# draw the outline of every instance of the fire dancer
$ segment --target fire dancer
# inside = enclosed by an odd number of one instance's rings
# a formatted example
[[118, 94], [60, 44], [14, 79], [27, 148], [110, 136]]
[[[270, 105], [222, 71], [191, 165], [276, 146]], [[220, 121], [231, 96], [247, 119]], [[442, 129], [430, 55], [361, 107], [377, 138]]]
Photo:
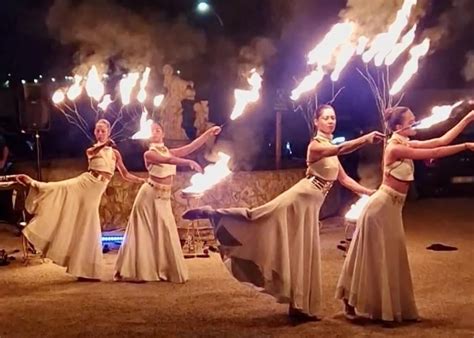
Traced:
[[75, 276], [80, 280], [100, 280], [102, 261], [101, 231], [99, 213], [99, 206], [102, 195], [117, 168], [125, 180], [139, 184], [145, 180], [130, 173], [124, 165], [119, 151], [115, 149], [113, 140], [109, 138], [111, 127], [109, 122], [103, 118], [96, 122], [94, 133], [97, 143], [86, 151], [89, 164], [89, 171], [74, 178], [57, 182], [39, 182], [26, 175], [17, 175], [17, 181], [30, 187], [26, 203], [26, 210], [35, 216], [23, 231], [24, 236], [46, 257], [51, 259], [55, 263], [68, 269], [65, 271]]
[[405, 107], [387, 109], [385, 116], [386, 123], [393, 134], [389, 140], [384, 155], [384, 174], [382, 186], [370, 198], [358, 219], [356, 229], [337, 284], [336, 298], [344, 301], [346, 317], [353, 318], [358, 315], [388, 322], [419, 319], [415, 302], [405, 240], [402, 216], [402, 210], [410, 182], [414, 180], [414, 169], [413, 160], [421, 160], [444, 157], [466, 150], [474, 151], [474, 142], [448, 146], [474, 118], [474, 111], [470, 113], [442, 137], [423, 141], [411, 141], [409, 137], [417, 134], [413, 127], [415, 118], [412, 112]]
[[177, 283], [185, 283], [188, 279], [188, 273], [181, 247], [175, 219], [172, 212], [170, 197], [173, 179], [176, 174], [176, 165], [185, 166], [202, 173], [202, 168], [194, 161], [184, 158], [198, 149], [207, 142], [209, 138], [220, 133], [221, 127], [213, 127], [209, 129], [198, 138], [188, 145], [179, 148], [169, 149], [163, 144], [165, 134], [161, 124], [154, 122], [151, 127], [150, 149], [143, 155], [149, 175], [148, 181], [142, 185], [135, 200], [129, 219], [124, 241], [119, 252], [115, 268], [115, 279], [129, 281], [158, 281], [162, 280]]
[[380, 133], [374, 132], [338, 145], [332, 145], [331, 138], [336, 126], [336, 113], [330, 105], [324, 105], [317, 109], [314, 116], [314, 124], [318, 131], [317, 135], [310, 143], [307, 151], [308, 175], [291, 188], [264, 205], [251, 209], [244, 208], [214, 209], [207, 207], [189, 210], [182, 216], [188, 219], [209, 218], [215, 230], [215, 234], [221, 245], [221, 251], [224, 261], [235, 278], [242, 282], [250, 283], [275, 297], [278, 302], [289, 303], [289, 315], [296, 320], [317, 320], [320, 313], [322, 288], [320, 262], [319, 229], [318, 225], [319, 211], [327, 193], [335, 180], [339, 180], [342, 185], [359, 194], [371, 194], [375, 192], [360, 185], [348, 176], [340, 164], [337, 155], [349, 153], [366, 144], [375, 142], [384, 136]]

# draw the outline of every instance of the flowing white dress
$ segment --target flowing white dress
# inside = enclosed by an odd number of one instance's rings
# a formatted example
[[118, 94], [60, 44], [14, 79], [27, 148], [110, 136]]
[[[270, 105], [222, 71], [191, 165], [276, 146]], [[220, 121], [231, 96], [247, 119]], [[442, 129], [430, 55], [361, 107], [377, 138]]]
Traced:
[[[115, 268], [116, 273], [125, 281], [167, 281], [177, 283], [185, 283], [188, 279], [188, 272], [181, 246], [176, 222], [172, 212], [170, 197], [171, 193], [171, 186], [157, 183], [151, 180], [143, 184], [138, 193], [131, 212], [123, 242], [119, 252]], [[176, 175], [176, 166], [167, 164], [151, 164], [146, 167], [150, 174], [157, 177], [164, 177]], [[162, 145], [154, 145], [149, 149], [160, 152], [165, 157], [170, 151]]]
[[[101, 198], [109, 182], [102, 176], [94, 175], [90, 172], [85, 172], [77, 177], [57, 182], [47, 182], [32, 181], [25, 205], [26, 210], [34, 216], [23, 231], [24, 236], [46, 257], [50, 259], [55, 263], [66, 268], [66, 272], [78, 277], [97, 279], [101, 277], [102, 255], [101, 230], [99, 214], [99, 207]], [[115, 169], [115, 156], [111, 147], [104, 147], [94, 157], [89, 159], [89, 170], [113, 173]]]
[[[337, 284], [336, 299], [344, 299], [354, 307], [357, 315], [379, 320], [390, 321], [417, 320], [418, 316], [414, 295], [406, 245], [402, 214], [402, 210], [406, 196], [383, 184], [376, 193], [372, 195], [357, 221], [356, 229]], [[409, 160], [403, 160], [386, 167], [386, 173], [392, 175], [397, 179], [409, 181], [413, 179], [413, 162]], [[398, 136], [394, 136], [389, 142], [406, 142]]]
[[[319, 212], [327, 193], [338, 174], [339, 160], [334, 156], [309, 164], [308, 175], [292, 187], [264, 205], [252, 209], [238, 208], [216, 209], [210, 218], [216, 237], [220, 244], [221, 255], [227, 268], [236, 279], [244, 283], [249, 283], [263, 292], [272, 295], [279, 303], [288, 303], [294, 308], [310, 316], [319, 316], [321, 312], [322, 288], [319, 225]], [[315, 138], [318, 142], [330, 144], [330, 140], [319, 135]], [[189, 210], [189, 215], [196, 211], [195, 216], [199, 215], [199, 209]]]

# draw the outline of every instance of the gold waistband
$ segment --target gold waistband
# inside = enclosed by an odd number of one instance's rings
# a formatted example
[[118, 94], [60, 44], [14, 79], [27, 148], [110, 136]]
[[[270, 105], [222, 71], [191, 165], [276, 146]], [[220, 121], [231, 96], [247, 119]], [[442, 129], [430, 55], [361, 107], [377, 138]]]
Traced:
[[399, 192], [390, 187], [385, 185], [381, 185], [379, 189], [391, 197], [393, 203], [396, 204], [401, 205], [403, 206], [405, 202], [406, 196], [406, 195]]
[[148, 181], [147, 179], [147, 184], [153, 188], [155, 192], [155, 197], [159, 199], [169, 200], [171, 196], [171, 185], [168, 185], [160, 184], [149, 179]]
[[333, 184], [333, 182], [331, 181], [327, 181], [317, 176], [313, 175], [307, 175], [306, 177], [318, 190], [322, 191], [324, 195], [327, 195]]
[[109, 182], [109, 177], [95, 171], [91, 170], [87, 171], [94, 177], [103, 182]]

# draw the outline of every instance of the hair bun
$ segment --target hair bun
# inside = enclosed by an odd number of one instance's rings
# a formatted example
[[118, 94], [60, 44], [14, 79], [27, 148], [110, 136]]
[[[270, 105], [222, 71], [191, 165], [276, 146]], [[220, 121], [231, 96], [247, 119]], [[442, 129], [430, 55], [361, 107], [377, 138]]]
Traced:
[[387, 121], [391, 119], [391, 118], [394, 113], [395, 109], [393, 108], [389, 108], [385, 109], [385, 110], [383, 114], [384, 120]]

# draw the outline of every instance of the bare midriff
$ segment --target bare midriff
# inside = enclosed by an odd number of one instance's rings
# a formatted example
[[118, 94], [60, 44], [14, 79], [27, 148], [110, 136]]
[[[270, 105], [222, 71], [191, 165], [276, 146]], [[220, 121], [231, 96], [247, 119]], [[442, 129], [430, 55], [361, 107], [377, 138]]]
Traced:
[[412, 182], [408, 181], [404, 181], [397, 179], [390, 175], [390, 174], [386, 173], [384, 176], [382, 184], [388, 186], [393, 189], [402, 194], [407, 194], [409, 189], [410, 183]]

